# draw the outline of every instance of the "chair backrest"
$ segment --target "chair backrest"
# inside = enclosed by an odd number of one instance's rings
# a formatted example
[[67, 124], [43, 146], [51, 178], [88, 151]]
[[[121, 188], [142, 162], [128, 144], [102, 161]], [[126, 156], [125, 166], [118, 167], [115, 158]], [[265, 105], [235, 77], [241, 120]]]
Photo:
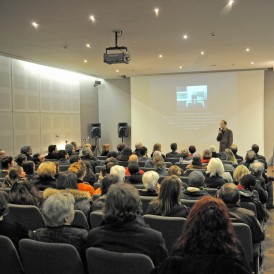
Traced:
[[175, 165], [179, 167], [184, 171], [186, 170], [187, 165], [190, 165], [188, 163], [184, 163], [176, 162]]
[[92, 247], [87, 249], [86, 255], [88, 268], [88, 274], [106, 274], [104, 273], [113, 274], [124, 274], [128, 273], [133, 274], [149, 274], [154, 267], [153, 263], [149, 257], [143, 254], [131, 253], [120, 253], [101, 249]]
[[145, 165], [145, 161], [139, 161], [138, 163], [139, 167], [144, 167]]
[[156, 168], [152, 167], [143, 167], [142, 169], [144, 172], [149, 171], [156, 171]]
[[166, 161], [165, 163], [165, 167], [168, 168], [172, 166], [172, 162]]
[[172, 162], [170, 163], [174, 164], [178, 162], [180, 158], [178, 157], [174, 158], [176, 157], [172, 158], [166, 158], [166, 162]]
[[144, 189], [145, 188], [143, 184], [132, 184], [135, 188], [140, 189]]
[[209, 194], [214, 197], [218, 190], [217, 188], [205, 188], [205, 189], [208, 193]]
[[125, 167], [129, 166], [128, 165], [128, 162], [126, 161], [118, 161], [118, 165]]
[[22, 239], [19, 243], [19, 247], [25, 274], [58, 274], [62, 273], [71, 274], [84, 274], [84, 267], [78, 252], [75, 247], [69, 244], [57, 243], [46, 243], [32, 240], [28, 239]]
[[167, 177], [165, 176], [160, 176], [158, 182], [159, 184], [163, 183], [161, 182]]
[[244, 251], [246, 258], [249, 262], [253, 262], [253, 249], [252, 236], [250, 228], [247, 224], [241, 223], [232, 223], [233, 226], [237, 237]]
[[[186, 169], [184, 174], [186, 175], [184, 176], [189, 176], [189, 174], [193, 171], [198, 170], [196, 169]], [[206, 170], [204, 169], [197, 169], [203, 173], [203, 175], [206, 175]]]
[[92, 229], [100, 226], [100, 225], [103, 221], [104, 220], [103, 213], [104, 212], [97, 210], [99, 211], [94, 211], [90, 213], [90, 228]]
[[44, 223], [42, 217], [42, 216], [39, 210], [36, 206], [28, 205], [23, 205], [9, 204], [9, 212], [5, 218], [7, 222], [13, 223], [17, 222], [23, 225], [29, 230], [35, 230], [39, 228], [43, 228], [44, 227]]
[[186, 219], [181, 217], [168, 217], [164, 216], [148, 215], [144, 215], [143, 217], [145, 221], [151, 228], [156, 230], [162, 233], [163, 238], [165, 239], [165, 243], [167, 248], [169, 252], [169, 254], [171, 254], [172, 248], [176, 241], [179, 236], [181, 235], [183, 227], [186, 221]]
[[181, 202], [185, 205], [191, 208], [198, 200], [191, 200], [185, 199], [181, 199]]
[[71, 165], [67, 165], [61, 164], [59, 166], [59, 170], [60, 172], [64, 172], [67, 171], [70, 166]]
[[251, 202], [240, 202], [240, 206], [243, 208], [250, 210], [254, 212], [257, 218], [257, 210], [255, 204]]
[[85, 215], [82, 211], [78, 210], [75, 210], [75, 214], [74, 219], [72, 223], [73, 226], [78, 226], [82, 227], [87, 230], [89, 231], [90, 229], [88, 222]]
[[98, 182], [100, 174], [98, 173], [96, 173], [95, 176], [95, 182]]
[[1, 235], [0, 238], [0, 273], [5, 274], [23, 274], [23, 268], [19, 257], [15, 247], [12, 242], [9, 238]]
[[0, 186], [1, 188], [3, 183], [5, 179], [6, 178], [0, 178]]
[[142, 208], [143, 214], [146, 214], [146, 212], [151, 201], [155, 199], [157, 197], [153, 196], [140, 196], [140, 197], [142, 204]]
[[182, 176], [180, 176], [181, 181], [187, 184], [188, 184], [188, 177]]
[[96, 166], [95, 168], [95, 172], [98, 173], [100, 173], [101, 169], [102, 171], [102, 166]]
[[107, 156], [97, 156], [97, 160], [106, 160], [107, 158]]

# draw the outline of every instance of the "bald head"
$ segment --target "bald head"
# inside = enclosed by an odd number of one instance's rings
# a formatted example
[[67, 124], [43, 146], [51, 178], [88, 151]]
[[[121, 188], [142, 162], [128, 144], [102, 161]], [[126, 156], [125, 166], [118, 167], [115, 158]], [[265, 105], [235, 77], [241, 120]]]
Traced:
[[133, 154], [131, 155], [130, 156], [128, 162], [138, 162], [138, 158], [137, 155]]
[[239, 200], [240, 199], [240, 195], [239, 191], [237, 187], [234, 183], [225, 183], [221, 188], [219, 194], [219, 198], [223, 200], [225, 204], [231, 204], [236, 205], [236, 204]]

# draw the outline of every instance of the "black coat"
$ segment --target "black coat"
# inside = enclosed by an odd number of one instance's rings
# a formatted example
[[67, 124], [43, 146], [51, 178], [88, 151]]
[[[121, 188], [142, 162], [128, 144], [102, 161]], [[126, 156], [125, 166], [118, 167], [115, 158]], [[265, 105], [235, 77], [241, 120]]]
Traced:
[[[189, 212], [189, 207], [186, 206], [182, 204], [178, 205], [175, 205], [169, 213], [170, 214], [164, 216], [173, 217], [182, 217], [186, 218]], [[159, 213], [159, 203], [157, 202], [155, 202], [151, 204], [150, 203], [146, 213], [146, 214], [159, 215], [159, 216], [163, 215]]]
[[220, 142], [219, 148], [219, 152], [224, 152], [227, 147], [229, 150], [233, 142], [233, 134], [231, 130], [229, 129], [227, 129], [218, 134], [217, 138], [216, 138], [218, 142]]
[[41, 191], [43, 191], [48, 188], [57, 188], [57, 182], [54, 178], [50, 177], [45, 177], [41, 178], [38, 178], [38, 180], [34, 182], [34, 187], [35, 185], [37, 189]]
[[205, 181], [205, 183], [206, 187], [211, 188], [220, 188], [225, 184], [225, 180], [221, 177], [217, 175], [211, 177], [207, 175]]
[[[209, 194], [206, 190], [202, 189], [198, 189], [197, 187], [197, 189], [189, 187], [187, 189], [183, 191], [181, 199], [182, 197], [182, 199], [191, 200], [198, 200], [205, 196], [209, 196]], [[196, 190], [194, 191], [191, 190]]]

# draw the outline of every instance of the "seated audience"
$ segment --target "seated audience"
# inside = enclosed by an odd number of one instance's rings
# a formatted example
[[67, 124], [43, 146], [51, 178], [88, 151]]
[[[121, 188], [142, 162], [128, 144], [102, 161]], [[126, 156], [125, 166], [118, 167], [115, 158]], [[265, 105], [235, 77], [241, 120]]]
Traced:
[[[105, 176], [108, 174], [110, 174], [110, 171], [113, 166], [117, 165], [117, 160], [115, 158], [111, 157], [109, 158], [107, 158], [104, 165], [103, 165], [99, 175], [98, 182], [102, 182], [101, 181], [104, 177]], [[101, 194], [101, 192], [98, 193], [96, 189], [96, 194]]]
[[148, 171], [144, 173], [142, 177], [142, 181], [144, 186], [144, 189], [139, 189], [139, 195], [144, 196], [158, 196], [158, 191], [159, 193], [160, 186], [158, 183], [159, 178], [159, 174], [157, 172], [153, 171]]
[[69, 158], [70, 157], [74, 155], [79, 155], [75, 152], [75, 148], [74, 145], [70, 144], [66, 144], [65, 147], [65, 151], [69, 154]]
[[189, 186], [186, 183], [182, 182], [180, 178], [178, 177], [181, 176], [181, 168], [175, 165], [171, 166], [168, 170], [168, 174], [169, 176], [174, 175], [176, 175], [179, 179], [181, 183], [183, 189], [185, 189]]
[[190, 154], [189, 155], [191, 158], [193, 155], [196, 151], [196, 147], [194, 145], [190, 145], [188, 149]]
[[192, 171], [189, 175], [188, 180], [188, 184], [189, 186], [183, 191], [182, 196], [183, 199], [193, 200], [197, 200], [205, 196], [209, 195], [207, 191], [204, 189], [204, 185], [205, 177], [202, 172], [197, 170], [198, 171]]
[[65, 164], [70, 164], [69, 158], [69, 154], [65, 151], [67, 150], [59, 150], [57, 154], [57, 156], [59, 163], [64, 165]]
[[33, 162], [35, 163], [35, 167], [38, 168], [38, 167], [41, 163], [45, 161], [45, 160], [44, 156], [39, 153], [37, 153], [33, 155]]
[[31, 155], [32, 155], [32, 150], [31, 146], [23, 146], [21, 149], [20, 153], [23, 154], [25, 154], [27, 156], [27, 160], [30, 161], [34, 160], [33, 159]]
[[233, 183], [233, 179], [230, 172], [224, 172], [221, 177], [225, 180], [225, 183]]
[[43, 205], [42, 214], [45, 224], [46, 228], [40, 228], [30, 233], [30, 238], [34, 240], [42, 242], [55, 243], [65, 243], [73, 245], [78, 251], [83, 261], [85, 257], [86, 245], [87, 238], [88, 232], [84, 229], [82, 229], [71, 226], [74, 218], [74, 199], [72, 195], [68, 193], [64, 194], [58, 193], [47, 198]]
[[260, 155], [258, 154], [259, 150], [259, 146], [257, 144], [253, 144], [251, 149], [255, 152], [255, 158], [257, 159], [261, 159], [265, 162], [266, 162], [266, 158], [262, 155]]
[[206, 173], [207, 175], [205, 181], [205, 185], [210, 188], [220, 188], [225, 182], [223, 178], [222, 179], [222, 175], [224, 172], [224, 168], [223, 164], [220, 159], [216, 158], [212, 158], [208, 164]]
[[26, 205], [33, 205], [39, 207], [40, 207], [42, 200], [42, 196], [38, 191], [35, 186], [28, 181], [26, 180], [16, 180], [12, 186], [10, 191], [9, 194], [9, 201], [11, 204]]
[[[186, 170], [190, 169], [204, 169], [206, 168], [202, 165], [201, 158], [200, 154], [197, 152], [195, 152], [192, 156], [192, 161], [188, 166], [187, 164]], [[188, 171], [185, 171], [185, 172], [186, 173]]]
[[218, 155], [217, 150], [215, 145], [210, 145], [209, 150], [212, 156], [212, 158], [218, 158]]
[[142, 177], [144, 173], [145, 172], [141, 173], [138, 163], [134, 162], [130, 162], [128, 166], [128, 170], [130, 174], [130, 176], [128, 180], [129, 183], [134, 184], [141, 184], [142, 182]]
[[128, 162], [129, 158], [132, 154], [132, 150], [129, 148], [125, 147], [117, 157], [116, 159], [119, 161], [121, 161]]
[[177, 176], [173, 175], [167, 177], [162, 181], [158, 197], [150, 203], [148, 208], [146, 214], [150, 214], [163, 216], [176, 217], [182, 217], [186, 218], [189, 211], [188, 207], [182, 204], [180, 200], [181, 196], [182, 187], [181, 182]]
[[93, 202], [91, 207], [92, 211], [101, 210], [102, 210], [105, 205], [106, 195], [110, 186], [114, 184], [118, 183], [119, 179], [117, 176], [113, 175], [107, 175], [102, 179], [101, 184], [102, 184], [101, 189], [101, 196]]
[[166, 158], [179, 158], [180, 156], [180, 155], [177, 151], [177, 143], [171, 143], [170, 148], [171, 148], [171, 152], [170, 152], [166, 154]]
[[91, 196], [92, 197], [95, 191], [93, 187], [89, 183], [84, 181], [84, 179], [86, 175], [86, 167], [84, 163], [80, 162], [76, 162], [72, 164], [71, 164], [68, 170], [70, 172], [72, 172], [76, 174], [77, 178], [78, 189], [80, 190], [89, 192]]
[[183, 148], [181, 151], [179, 162], [185, 164], [191, 164], [192, 162], [192, 157], [189, 156], [189, 152], [187, 148]]
[[[128, 161], [129, 165], [128, 163], [129, 166], [131, 163], [137, 163], [138, 165], [138, 159], [137, 155], [133, 154], [131, 155], [130, 156]], [[131, 175], [129, 171], [128, 167], [125, 168], [126, 174], [127, 175]], [[144, 174], [144, 171], [143, 170], [139, 170], [140, 173], [143, 174]]]
[[27, 229], [22, 225], [16, 222], [14, 223], [10, 223], [5, 220], [5, 215], [6, 217], [9, 213], [8, 204], [9, 203], [8, 199], [8, 194], [4, 191], [0, 191], [0, 235], [6, 236], [7, 237], [11, 239], [17, 250], [19, 250], [19, 241], [24, 238], [29, 238]]
[[191, 210], [181, 235], [174, 246], [173, 257], [169, 257], [151, 272], [153, 274], [210, 274], [216, 273], [221, 274], [251, 274], [251, 271], [240, 244], [235, 235], [228, 213], [227, 208], [221, 200], [208, 196], [195, 203]]
[[145, 165], [143, 166], [150, 168], [155, 168], [154, 163], [154, 158], [159, 157], [162, 155], [160, 151], [154, 151], [152, 158], [147, 158], [146, 162], [145, 160]]
[[57, 146], [55, 145], [49, 145], [48, 148], [48, 155], [45, 156], [45, 159], [49, 159], [52, 160], [56, 159], [57, 161], [58, 157], [58, 153]]
[[154, 156], [152, 161], [154, 165], [154, 169], [155, 168], [157, 173], [161, 176], [166, 176], [168, 175], [168, 171], [164, 168], [166, 167], [165, 165], [164, 158], [161, 156]]
[[8, 170], [12, 167], [14, 166], [13, 157], [9, 156], [4, 156], [2, 157], [1, 158], [1, 163], [2, 169], [0, 173], [0, 178], [5, 178], [8, 174]]
[[238, 155], [237, 152], [238, 152], [238, 148], [237, 145], [233, 144], [232, 144], [230, 148], [230, 149], [233, 153], [236, 159], [239, 160], [240, 160], [241, 163], [243, 161], [243, 157]]
[[224, 185], [220, 188], [219, 194], [219, 198], [223, 200], [223, 201], [226, 205], [227, 206], [229, 215], [233, 222], [245, 223], [246, 224], [250, 227], [252, 233], [252, 237], [253, 243], [259, 243], [264, 240], [265, 236], [265, 234], [259, 222], [256, 217], [255, 213], [253, 211], [243, 208], [240, 207], [240, 193], [237, 187], [234, 183], [228, 183]]
[[237, 166], [233, 173], [233, 179], [235, 184], [238, 185], [238, 184], [243, 176], [249, 174], [250, 174], [250, 173], [249, 169], [244, 165], [242, 164], [238, 166]]
[[202, 163], [205, 164], [209, 163], [210, 160], [212, 156], [209, 150], [210, 149], [206, 149], [203, 151], [202, 158]]
[[107, 156], [110, 151], [110, 144], [103, 144], [102, 147], [102, 151], [101, 156]]
[[[84, 163], [89, 163], [90, 166], [92, 170], [92, 172], [95, 172], [95, 168], [97, 165], [97, 159], [94, 155], [91, 149], [87, 147], [84, 147], [82, 150], [82, 154], [81, 158]], [[108, 157], [110, 157], [109, 154]]]
[[16, 180], [23, 178], [25, 178], [25, 173], [22, 167], [20, 166], [14, 166], [8, 170], [8, 174], [3, 182], [2, 187], [5, 188], [11, 188]]
[[73, 145], [75, 153], [78, 154], [79, 154], [80, 149], [79, 148], [76, 142], [74, 140], [73, 142], [72, 140], [71, 145]]
[[25, 173], [25, 175], [26, 179], [30, 181], [31, 182], [35, 180], [37, 180], [38, 177], [37, 176], [35, 172], [35, 165], [33, 161], [27, 161], [23, 163], [23, 166], [22, 166]]
[[118, 181], [119, 183], [123, 183], [125, 180], [125, 168], [123, 166], [116, 165], [112, 167], [111, 167], [110, 171], [110, 175], [114, 175], [118, 177]]
[[155, 151], [157, 151], [161, 152], [161, 155], [165, 161], [165, 157], [162, 153], [161, 148], [161, 144], [160, 143], [156, 143], [155, 145], [154, 143], [153, 149], [151, 155], [152, 158], [153, 156]]
[[40, 164], [37, 170], [38, 179], [34, 182], [34, 185], [41, 191], [42, 191], [49, 187], [52, 188], [57, 188], [57, 183], [55, 178], [56, 174], [56, 167], [55, 163], [48, 161], [49, 162], [44, 162]]
[[129, 184], [119, 183], [110, 186], [106, 198], [104, 210], [104, 221], [100, 226], [89, 231], [87, 243], [88, 243], [88, 247], [95, 247], [107, 250], [124, 253], [137, 253], [146, 255], [151, 258], [155, 267], [167, 257], [167, 250], [163, 239], [161, 233], [148, 227], [145, 223], [141, 215], [142, 211], [140, 198], [137, 189]]
[[144, 145], [141, 149], [140, 147], [140, 157], [138, 159], [139, 162], [147, 162], [145, 161], [152, 159], [148, 157], [147, 152], [148, 151], [146, 147]]
[[24, 154], [20, 154], [16, 156], [14, 160], [17, 164], [17, 165], [22, 166], [25, 161], [27, 161], [27, 156]]
[[117, 158], [118, 154], [116, 151], [111, 151], [107, 154], [107, 158], [111, 157], [116, 158]]
[[256, 159], [256, 155], [254, 151], [252, 150], [251, 150], [247, 152], [245, 159], [245, 161], [241, 163], [244, 165], [248, 168], [249, 168], [250, 164], [254, 163], [255, 159]]
[[135, 144], [135, 151], [134, 149], [133, 154], [137, 156], [138, 158], [141, 157], [140, 150], [143, 146], [144, 145], [140, 142], [139, 142]]
[[249, 169], [251, 173], [263, 188], [266, 189], [265, 182], [266, 184], [265, 178], [263, 176], [265, 170], [264, 168], [264, 164], [260, 162], [253, 162], [249, 167]]
[[234, 171], [235, 169], [233, 165], [237, 165], [238, 163], [236, 158], [233, 153], [230, 149], [225, 149], [225, 155], [226, 157], [224, 163], [224, 169], [227, 171]]
[[125, 147], [125, 144], [124, 143], [119, 143], [117, 146], [117, 148], [118, 156]]

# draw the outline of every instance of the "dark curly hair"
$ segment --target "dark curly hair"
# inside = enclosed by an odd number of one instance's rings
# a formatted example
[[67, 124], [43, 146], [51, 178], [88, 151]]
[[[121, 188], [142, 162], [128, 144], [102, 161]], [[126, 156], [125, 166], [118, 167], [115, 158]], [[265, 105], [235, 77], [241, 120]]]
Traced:
[[232, 256], [236, 258], [241, 258], [241, 250], [229, 217], [227, 208], [223, 201], [217, 198], [206, 196], [195, 203], [190, 212], [183, 230], [182, 234], [177, 241], [174, 248], [174, 254], [183, 256], [185, 254], [220, 254]]

